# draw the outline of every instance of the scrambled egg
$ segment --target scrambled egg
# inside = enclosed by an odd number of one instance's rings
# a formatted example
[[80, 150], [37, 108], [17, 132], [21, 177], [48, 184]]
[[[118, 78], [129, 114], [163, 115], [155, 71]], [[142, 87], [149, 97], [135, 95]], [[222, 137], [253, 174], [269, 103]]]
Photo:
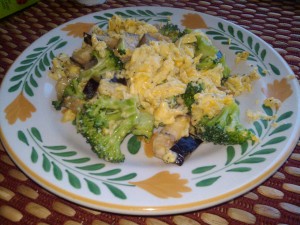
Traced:
[[249, 52], [245, 51], [237, 53], [235, 60], [235, 63], [239, 63], [243, 61], [246, 61], [248, 58], [250, 54]]
[[110, 96], [117, 99], [126, 99], [130, 97], [131, 95], [129, 94], [127, 86], [123, 85], [119, 83], [110, 82], [110, 79], [101, 79], [100, 82], [98, 89], [98, 91], [101, 95], [105, 95]]
[[146, 33], [156, 33], [158, 32], [157, 28], [153, 25], [149, 24], [145, 22], [130, 18], [123, 20], [120, 16], [114, 15], [109, 21], [108, 28], [108, 32], [113, 32], [117, 34], [120, 34], [124, 32], [133, 33], [137, 34], [142, 35]]
[[73, 121], [76, 117], [76, 114], [70, 109], [65, 109], [63, 112], [63, 116], [61, 120], [63, 122], [69, 122]]
[[257, 71], [257, 69], [253, 69], [249, 74], [241, 76], [242, 75], [236, 75], [230, 76], [224, 84], [224, 85], [234, 96], [238, 96], [246, 92], [251, 92], [253, 84], [252, 86], [252, 84], [254, 81], [259, 79], [260, 77]]
[[247, 118], [249, 122], [251, 122], [256, 121], [261, 119], [270, 121], [276, 119], [277, 117], [277, 115], [270, 116], [265, 113], [258, 111], [247, 110], [246, 113]]
[[80, 67], [71, 62], [70, 58], [67, 54], [63, 53], [62, 53], [60, 54], [52, 60], [52, 67], [48, 74], [48, 76], [57, 81], [61, 78], [64, 77], [77, 77], [80, 71]]
[[271, 97], [264, 100], [264, 105], [271, 108], [275, 108], [277, 110], [279, 109], [282, 103], [280, 100], [273, 97]]
[[190, 67], [186, 67], [185, 63], [193, 59], [185, 54], [184, 55], [184, 50], [177, 47], [174, 43], [162, 42], [151, 42], [150, 45], [144, 45], [138, 48], [134, 51], [130, 61], [125, 65], [124, 75], [129, 81], [129, 90], [132, 95], [136, 95], [139, 97], [140, 103], [145, 110], [153, 114], [155, 118], [156, 124], [161, 124], [159, 123], [168, 124], [174, 122], [176, 116], [183, 115], [187, 112], [185, 108], [173, 110], [170, 110], [167, 104], [167, 100], [173, 96], [177, 96], [185, 92], [187, 81], [181, 78], [181, 74], [183, 73], [188, 76], [191, 72]]
[[182, 107], [174, 109], [168, 107], [167, 101], [174, 96], [180, 95], [184, 93], [188, 83], [191, 81], [195, 81], [200, 80], [204, 83], [207, 90], [217, 93], [221, 92], [215, 88], [221, 86], [222, 73], [224, 69], [220, 63], [212, 69], [203, 71], [197, 71], [195, 64], [195, 56], [193, 51], [186, 43], [190, 44], [192, 41], [196, 41], [194, 35], [188, 34], [189, 37], [179, 43], [159, 42], [151, 42], [150, 45], [144, 45], [136, 49], [133, 53], [131, 59], [125, 66], [124, 75], [129, 81], [129, 92], [133, 95], [137, 95], [143, 108], [154, 115], [156, 124], [169, 124], [174, 122], [176, 117], [180, 115], [185, 115], [187, 111], [186, 107]]

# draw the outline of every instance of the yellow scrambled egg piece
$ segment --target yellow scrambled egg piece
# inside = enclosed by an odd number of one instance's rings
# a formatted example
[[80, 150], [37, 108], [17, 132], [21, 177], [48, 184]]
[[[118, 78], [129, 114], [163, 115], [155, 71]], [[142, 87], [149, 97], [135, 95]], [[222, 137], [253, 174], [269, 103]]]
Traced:
[[265, 99], [263, 103], [265, 106], [272, 108], [279, 109], [282, 103], [280, 100], [273, 97], [268, 97], [270, 98]]
[[108, 28], [108, 32], [113, 32], [119, 34], [123, 33], [124, 32], [132, 33], [142, 35], [146, 33], [154, 33], [158, 32], [157, 28], [154, 26], [143, 21], [140, 21], [136, 19], [130, 18], [126, 19], [122, 19], [120, 16], [114, 15], [109, 21]]
[[63, 110], [63, 116], [61, 120], [63, 122], [68, 122], [72, 121], [76, 118], [76, 114], [70, 109], [67, 109]]
[[129, 94], [127, 86], [115, 82], [111, 82], [110, 79], [101, 79], [97, 90], [99, 94], [104, 95], [110, 96], [117, 99], [127, 99], [131, 97], [131, 95]]
[[254, 70], [253, 70], [248, 74], [243, 76], [239, 75], [234, 75], [228, 78], [224, 85], [234, 96], [238, 96], [242, 94], [242, 93], [249, 92], [252, 90], [252, 83], [260, 78], [259, 74], [258, 74], [256, 69]]
[[250, 54], [249, 52], [245, 51], [241, 52], [240, 52], [236, 54], [235, 63], [237, 64], [243, 61], [246, 61], [248, 58]]
[[266, 114], [262, 112], [258, 111], [247, 110], [246, 113], [247, 118], [249, 122], [251, 122], [256, 121], [261, 119], [270, 121], [276, 119], [277, 117], [276, 115], [270, 116], [269, 116]]
[[192, 124], [194, 125], [196, 124], [204, 117], [212, 118], [220, 113], [224, 106], [232, 104], [234, 100], [233, 96], [224, 94], [223, 95], [211, 93], [199, 93], [195, 95], [195, 104], [192, 105]]
[[[156, 124], [162, 123], [167, 124], [174, 120], [177, 115], [186, 113], [185, 108], [173, 110], [167, 108], [166, 103], [167, 99], [184, 93], [186, 88], [187, 83], [184, 79], [180, 79], [183, 72], [186, 76], [190, 76], [191, 70], [186, 64], [191, 65], [192, 58], [182, 53], [183, 50], [177, 47], [174, 43], [162, 42], [153, 42], [148, 45], [144, 45], [138, 48], [134, 51], [130, 61], [126, 65], [124, 73], [124, 76], [129, 79], [129, 88], [130, 94], [138, 96], [140, 103], [147, 112], [154, 113]], [[181, 113], [177, 112], [181, 110]]]
[[48, 74], [51, 78], [57, 81], [61, 78], [64, 77], [73, 77], [78, 76], [78, 75], [80, 71], [80, 67], [71, 62], [70, 58], [67, 54], [63, 53], [60, 54], [52, 60], [52, 67]]

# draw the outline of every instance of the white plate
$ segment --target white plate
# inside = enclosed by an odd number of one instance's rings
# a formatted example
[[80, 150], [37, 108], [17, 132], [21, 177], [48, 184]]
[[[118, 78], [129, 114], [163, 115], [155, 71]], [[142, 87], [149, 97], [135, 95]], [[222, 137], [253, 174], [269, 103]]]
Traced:
[[[139, 215], [153, 215], [185, 212], [210, 207], [229, 200], [243, 194], [261, 183], [276, 171], [290, 155], [298, 139], [300, 126], [299, 85], [296, 79], [288, 79], [293, 72], [277, 52], [257, 36], [234, 24], [216, 17], [181, 9], [158, 7], [135, 7], [102, 11], [78, 18], [60, 26], [46, 34], [36, 41], [22, 53], [9, 70], [1, 86], [1, 137], [8, 153], [21, 170], [40, 185], [59, 196], [84, 206], [106, 211]], [[55, 99], [54, 82], [47, 75], [51, 59], [60, 52], [70, 53], [81, 44], [83, 31], [88, 31], [92, 25], [97, 24], [101, 27], [106, 27], [108, 19], [115, 13], [127, 17], [133, 17], [152, 23], [163, 23], [169, 19], [181, 27], [200, 28], [211, 38], [216, 46], [226, 55], [230, 67], [241, 72], [247, 68], [234, 68], [234, 61], [236, 53], [244, 50], [250, 52], [248, 64], [258, 67], [261, 78], [255, 85], [253, 91], [238, 98], [241, 108], [241, 119], [246, 126], [254, 131], [261, 140], [258, 144], [238, 146], [218, 146], [210, 144], [202, 144], [182, 166], [163, 164], [160, 160], [147, 157], [142, 147], [135, 153], [126, 147], [129, 135], [122, 145], [122, 150], [126, 155], [126, 163], [114, 164], [105, 162], [97, 158], [81, 135], [77, 134], [74, 125], [60, 122], [61, 114], [52, 107], [51, 101]], [[277, 115], [277, 119], [270, 121], [260, 120], [250, 124], [246, 122], [245, 111], [249, 109], [265, 112], [270, 115]], [[263, 101], [268, 95], [282, 100], [282, 107], [277, 111], [264, 108]]]

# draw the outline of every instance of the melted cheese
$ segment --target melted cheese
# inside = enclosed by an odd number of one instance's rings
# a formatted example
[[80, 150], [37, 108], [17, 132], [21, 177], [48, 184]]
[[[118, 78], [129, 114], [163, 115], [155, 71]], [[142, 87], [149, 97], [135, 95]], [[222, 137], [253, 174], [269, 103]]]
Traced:
[[275, 108], [277, 110], [279, 109], [282, 103], [280, 100], [273, 97], [270, 97], [264, 100], [264, 105], [271, 108]]
[[232, 76], [228, 78], [224, 85], [234, 96], [238, 96], [242, 94], [242, 93], [249, 92], [252, 90], [253, 83], [254, 81], [259, 79], [259, 74], [258, 74], [256, 69], [254, 69], [248, 74], [243, 76], [237, 75]]
[[138, 21], [140, 20], [130, 18], [126, 19], [122, 19], [120, 16], [114, 15], [109, 21], [108, 27], [108, 31], [111, 32], [117, 33], [119, 34], [124, 32], [133, 33], [137, 34], [142, 35], [146, 33], [154, 33], [158, 32], [157, 28], [154, 26], [143, 21]]

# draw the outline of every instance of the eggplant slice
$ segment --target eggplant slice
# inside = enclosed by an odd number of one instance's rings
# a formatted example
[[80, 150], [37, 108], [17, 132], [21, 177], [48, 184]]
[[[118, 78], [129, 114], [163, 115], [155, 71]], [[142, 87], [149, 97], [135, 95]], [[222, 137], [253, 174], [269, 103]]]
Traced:
[[177, 157], [175, 163], [176, 164], [180, 166], [184, 163], [185, 158], [198, 148], [198, 147], [202, 142], [202, 140], [193, 138], [194, 137], [188, 136], [190, 137], [183, 137], [172, 146], [170, 150], [176, 153], [177, 155]]
[[139, 47], [145, 44], [147, 45], [151, 44], [149, 43], [153, 41], [158, 41], [160, 40], [147, 33], [145, 33], [142, 37], [137, 46], [138, 47]]
[[99, 84], [99, 82], [93, 79], [90, 79], [87, 83], [85, 87], [84, 88], [83, 92], [85, 95], [86, 99], [90, 99], [94, 97], [97, 91]]

